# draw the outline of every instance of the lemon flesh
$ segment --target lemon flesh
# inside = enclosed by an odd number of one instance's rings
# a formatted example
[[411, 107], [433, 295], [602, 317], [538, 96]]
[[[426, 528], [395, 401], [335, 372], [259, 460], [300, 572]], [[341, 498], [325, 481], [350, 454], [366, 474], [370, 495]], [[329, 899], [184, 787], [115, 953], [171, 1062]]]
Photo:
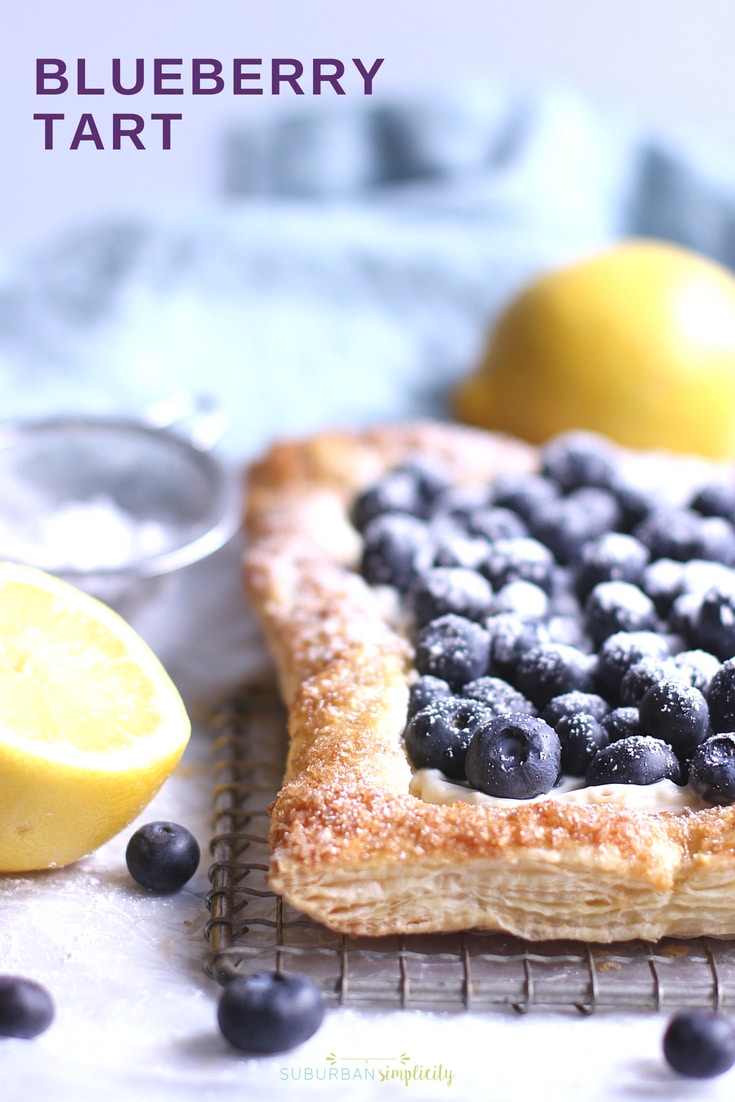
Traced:
[[727, 269], [689, 250], [657, 241], [631, 240], [539, 278], [517, 296], [497, 320], [480, 367], [457, 389], [453, 408], [460, 419], [540, 443], [558, 433], [576, 428], [598, 431], [629, 447], [663, 448], [721, 458], [735, 456], [735, 279]]
[[27, 871], [65, 865], [89, 853], [119, 832], [142, 811], [177, 765], [190, 736], [190, 722], [180, 695], [155, 655], [127, 623], [107, 607], [64, 582], [33, 568], [0, 562], [0, 872]]

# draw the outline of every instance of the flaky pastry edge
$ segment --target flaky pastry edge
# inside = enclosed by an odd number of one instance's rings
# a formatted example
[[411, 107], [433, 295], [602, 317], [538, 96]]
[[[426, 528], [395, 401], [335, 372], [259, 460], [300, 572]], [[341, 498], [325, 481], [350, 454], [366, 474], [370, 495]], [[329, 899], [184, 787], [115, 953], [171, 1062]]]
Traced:
[[441, 458], [459, 483], [488, 479], [503, 471], [534, 469], [538, 453], [529, 446], [509, 438], [453, 424], [419, 423], [385, 426], [358, 432], [325, 432], [303, 440], [276, 443], [248, 472], [244, 585], [263, 626], [287, 708], [290, 746], [283, 785], [271, 810], [271, 886], [293, 906], [340, 933], [365, 936], [456, 931], [470, 928], [505, 931], [533, 940], [565, 938], [602, 942], [641, 938], [735, 935], [735, 808], [714, 808], [680, 813], [636, 811], [608, 805], [588, 806], [548, 800], [505, 807], [428, 804], [409, 793], [410, 767], [402, 747], [412, 655], [408, 641], [388, 625], [377, 596], [355, 571], [360, 540], [347, 515], [354, 494], [407, 456], [420, 452]]

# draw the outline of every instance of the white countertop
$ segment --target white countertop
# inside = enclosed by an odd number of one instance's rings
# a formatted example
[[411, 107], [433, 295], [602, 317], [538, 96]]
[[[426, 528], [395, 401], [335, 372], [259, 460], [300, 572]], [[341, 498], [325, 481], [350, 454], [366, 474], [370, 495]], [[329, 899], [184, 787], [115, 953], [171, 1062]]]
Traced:
[[[2, 1040], [2, 1099], [70, 1102], [95, 1097], [114, 1102], [145, 1098], [146, 1102], [246, 1098], [251, 1102], [312, 1096], [357, 1099], [437, 1098], [510, 1100], [543, 1098], [545, 1102], [612, 1100], [732, 1098], [734, 1073], [707, 1083], [677, 1079], [665, 1066], [659, 1051], [667, 1014], [594, 1014], [531, 1012], [438, 1013], [399, 1011], [330, 1010], [320, 1031], [298, 1050], [257, 1060], [234, 1049], [219, 1034], [215, 1015], [219, 987], [204, 975], [207, 877], [213, 759], [209, 734], [195, 722], [201, 703], [239, 683], [246, 671], [264, 662], [257, 632], [240, 595], [235, 545], [193, 570], [137, 623], [164, 659], [185, 695], [195, 718], [194, 734], [181, 766], [140, 820], [170, 817], [190, 827], [202, 843], [203, 861], [194, 879], [178, 894], [158, 898], [135, 885], [127, 874], [123, 854], [131, 828], [74, 867], [47, 873], [0, 878], [0, 938], [4, 971], [34, 978], [47, 986], [56, 1001], [56, 1018], [48, 1031], [32, 1041]], [[413, 1077], [407, 1080], [384, 1078], [398, 1067]]]

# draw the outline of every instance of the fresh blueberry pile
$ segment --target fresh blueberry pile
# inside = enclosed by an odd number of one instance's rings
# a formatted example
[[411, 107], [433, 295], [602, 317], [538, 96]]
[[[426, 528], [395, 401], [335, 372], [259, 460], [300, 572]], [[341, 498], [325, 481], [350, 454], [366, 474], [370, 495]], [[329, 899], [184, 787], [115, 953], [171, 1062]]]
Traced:
[[404, 743], [413, 767], [439, 769], [449, 778], [496, 797], [526, 799], [549, 792], [565, 775], [591, 785], [614, 783], [648, 785], [663, 779], [691, 786], [707, 803], [735, 803], [735, 476], [699, 486], [683, 504], [668, 504], [665, 495], [643, 483], [604, 438], [572, 432], [547, 443], [536, 472], [500, 475], [492, 485], [470, 489], [454, 487], [441, 467], [420, 457], [403, 463], [360, 494], [353, 503], [352, 520], [362, 536], [361, 572], [369, 584], [396, 588], [410, 619], [417, 677], [412, 689]]

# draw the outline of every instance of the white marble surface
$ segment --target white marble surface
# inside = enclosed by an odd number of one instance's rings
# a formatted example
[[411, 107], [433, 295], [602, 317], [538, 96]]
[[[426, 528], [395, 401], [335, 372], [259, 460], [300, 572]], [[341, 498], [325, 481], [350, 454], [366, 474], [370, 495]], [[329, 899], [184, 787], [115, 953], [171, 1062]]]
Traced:
[[[0, 940], [3, 970], [44, 982], [55, 998], [57, 1015], [48, 1031], [32, 1041], [1, 1040], [2, 1099], [71, 1102], [95, 1098], [118, 1102], [142, 1098], [147, 1102], [246, 1098], [251, 1102], [309, 1097], [364, 1099], [488, 1099], [499, 1102], [542, 1098], [547, 1101], [731, 1099], [734, 1073], [705, 1084], [677, 1079], [665, 1066], [659, 1050], [667, 1015], [531, 1013], [434, 1014], [415, 1011], [380, 1013], [350, 1009], [329, 1011], [321, 1030], [297, 1051], [262, 1059], [250, 1058], [226, 1044], [216, 1026], [217, 985], [204, 975], [206, 905], [212, 752], [208, 733], [198, 724], [181, 766], [140, 820], [171, 817], [191, 827], [205, 852], [198, 874], [180, 894], [156, 898], [129, 880], [123, 858], [129, 830], [71, 868], [42, 874], [0, 878]], [[234, 544], [196, 569], [142, 614], [136, 624], [163, 657], [186, 697], [196, 721], [203, 703], [238, 683], [246, 671], [264, 663], [260, 640], [239, 591], [237, 548]], [[424, 1079], [383, 1081], [379, 1073], [401, 1066], [394, 1057], [408, 1054], [407, 1070], [418, 1069]], [[339, 1057], [331, 1080], [326, 1056], [332, 1052]]]

